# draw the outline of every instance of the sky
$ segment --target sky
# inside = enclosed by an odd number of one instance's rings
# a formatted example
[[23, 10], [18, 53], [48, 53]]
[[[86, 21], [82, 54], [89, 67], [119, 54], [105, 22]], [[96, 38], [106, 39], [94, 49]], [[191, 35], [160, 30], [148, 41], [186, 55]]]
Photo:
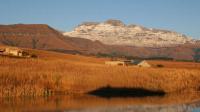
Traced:
[[200, 0], [0, 0], [0, 24], [16, 24], [20, 23], [27, 24], [47, 24], [56, 29], [63, 31], [70, 31], [78, 25], [84, 22], [92, 21], [93, 22], [101, 22], [105, 21], [109, 19], [115, 19], [123, 21], [126, 24], [133, 24], [140, 25], [151, 28], [157, 28], [171, 30], [190, 36], [197, 39], [200, 39]]

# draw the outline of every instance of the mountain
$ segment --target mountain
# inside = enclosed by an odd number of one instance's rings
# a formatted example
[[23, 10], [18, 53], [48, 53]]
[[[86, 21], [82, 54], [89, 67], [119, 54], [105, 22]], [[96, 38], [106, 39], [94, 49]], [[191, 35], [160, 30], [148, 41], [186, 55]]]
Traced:
[[[65, 36], [60, 32], [47, 25], [41, 24], [17, 24], [13, 25], [0, 25], [0, 45], [4, 45], [20, 47], [27, 48], [44, 50], [48, 50], [66, 53], [75, 54], [91, 55], [104, 56], [118, 56], [122, 57], [126, 56], [128, 57], [151, 58], [157, 58], [155, 57], [161, 58], [159, 57], [172, 58], [178, 60], [192, 60], [194, 59], [199, 60], [200, 58], [200, 41], [196, 41], [194, 45], [194, 43], [190, 43], [180, 44], [175, 46], [165, 47], [167, 46], [157, 47], [140, 47], [136, 46], [118, 45], [111, 45], [105, 44], [100, 41], [97, 40], [93, 41], [89, 39], [80, 38], [76, 37]], [[116, 25], [118, 25], [122, 26], [123, 24], [119, 22], [112, 25], [118, 26]], [[100, 24], [98, 23], [87, 23], [88, 25], [91, 24]]]
[[67, 36], [63, 36], [62, 33], [47, 25], [43, 24], [15, 24], [13, 25], [0, 25], [0, 45], [14, 46], [19, 47], [37, 49], [44, 50], [48, 50], [66, 53], [79, 54], [96, 54], [100, 52], [103, 53], [109, 53], [110, 51], [108, 46], [103, 44], [102, 43], [98, 41], [94, 41], [94, 42], [90, 40], [81, 38], [74, 38]]
[[21, 47], [27, 48], [38, 49], [49, 50], [68, 51], [80, 50], [80, 49], [71, 44], [74, 44], [68, 41], [64, 39], [66, 38], [61, 34], [61, 33], [47, 25], [43, 24], [16, 24], [12, 25], [0, 25], [0, 45], [5, 45]]
[[66, 36], [83, 38], [95, 41], [96, 40], [108, 45], [123, 45], [128, 46], [147, 47], [163, 47], [172, 46], [189, 43], [194, 43], [197, 41], [185, 35], [171, 31], [166, 30], [154, 29], [136, 25], [127, 25], [122, 22], [119, 20], [108, 20], [106, 21], [101, 23], [95, 22], [85, 22], [77, 27], [73, 30], [74, 31], [62, 33]]

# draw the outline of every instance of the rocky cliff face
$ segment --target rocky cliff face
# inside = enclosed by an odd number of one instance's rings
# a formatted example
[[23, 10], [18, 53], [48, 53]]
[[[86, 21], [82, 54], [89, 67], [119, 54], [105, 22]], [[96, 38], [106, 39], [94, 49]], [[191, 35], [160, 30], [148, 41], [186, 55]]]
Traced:
[[103, 43], [105, 44], [112, 45], [125, 45], [129, 46], [146, 47], [164, 47], [178, 45], [188, 43], [195, 43], [195, 40], [182, 34], [171, 31], [157, 29], [147, 28], [141, 26], [135, 25], [126, 25], [122, 22], [119, 20], [108, 20], [102, 23], [94, 22], [86, 22], [80, 25], [70, 32], [65, 32], [64, 35], [74, 37], [78, 37], [93, 40], [93, 41], [98, 40]]

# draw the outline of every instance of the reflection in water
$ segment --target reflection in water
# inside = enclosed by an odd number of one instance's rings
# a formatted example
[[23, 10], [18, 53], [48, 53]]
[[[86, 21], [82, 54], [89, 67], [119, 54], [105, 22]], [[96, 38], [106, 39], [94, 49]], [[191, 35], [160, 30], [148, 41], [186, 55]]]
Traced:
[[36, 97], [32, 98], [28, 97], [6, 98], [4, 98], [0, 99], [0, 111], [3, 112], [134, 112], [188, 112], [199, 112], [200, 110], [200, 93], [178, 93], [176, 94], [169, 94], [164, 96], [152, 97], [139, 97], [111, 98], [108, 99], [94, 96], [82, 95], [68, 95], [62, 96], [40, 97]]
[[119, 88], [107, 86], [108, 87], [103, 87], [96, 90], [92, 91], [87, 94], [89, 94], [101, 97], [109, 98], [120, 97], [139, 97], [154, 96], [164, 96], [165, 94], [165, 92], [161, 91], [154, 91], [141, 88]]

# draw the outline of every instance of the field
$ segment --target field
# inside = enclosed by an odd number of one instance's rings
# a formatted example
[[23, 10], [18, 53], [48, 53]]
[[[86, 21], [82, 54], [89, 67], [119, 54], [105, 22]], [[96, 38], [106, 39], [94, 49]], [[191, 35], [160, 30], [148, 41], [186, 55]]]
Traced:
[[160, 68], [157, 67], [145, 68], [133, 66], [121, 67], [123, 66], [109, 66], [104, 64], [104, 61], [109, 59], [82, 56], [78, 55], [74, 55], [64, 54], [52, 52], [33, 50], [27, 50], [34, 54], [38, 55], [38, 58], [16, 58], [0, 57], [0, 97], [17, 96], [37, 96], [44, 95], [61, 94], [82, 93], [86, 93], [90, 91], [95, 90], [99, 88], [108, 86], [115, 87], [137, 88], [141, 88], [158, 91], [163, 91], [167, 93], [184, 91], [193, 90], [199, 90], [200, 84], [200, 63], [187, 62], [159, 61], [150, 61], [155, 67], [158, 63], [164, 65], [164, 67]]

